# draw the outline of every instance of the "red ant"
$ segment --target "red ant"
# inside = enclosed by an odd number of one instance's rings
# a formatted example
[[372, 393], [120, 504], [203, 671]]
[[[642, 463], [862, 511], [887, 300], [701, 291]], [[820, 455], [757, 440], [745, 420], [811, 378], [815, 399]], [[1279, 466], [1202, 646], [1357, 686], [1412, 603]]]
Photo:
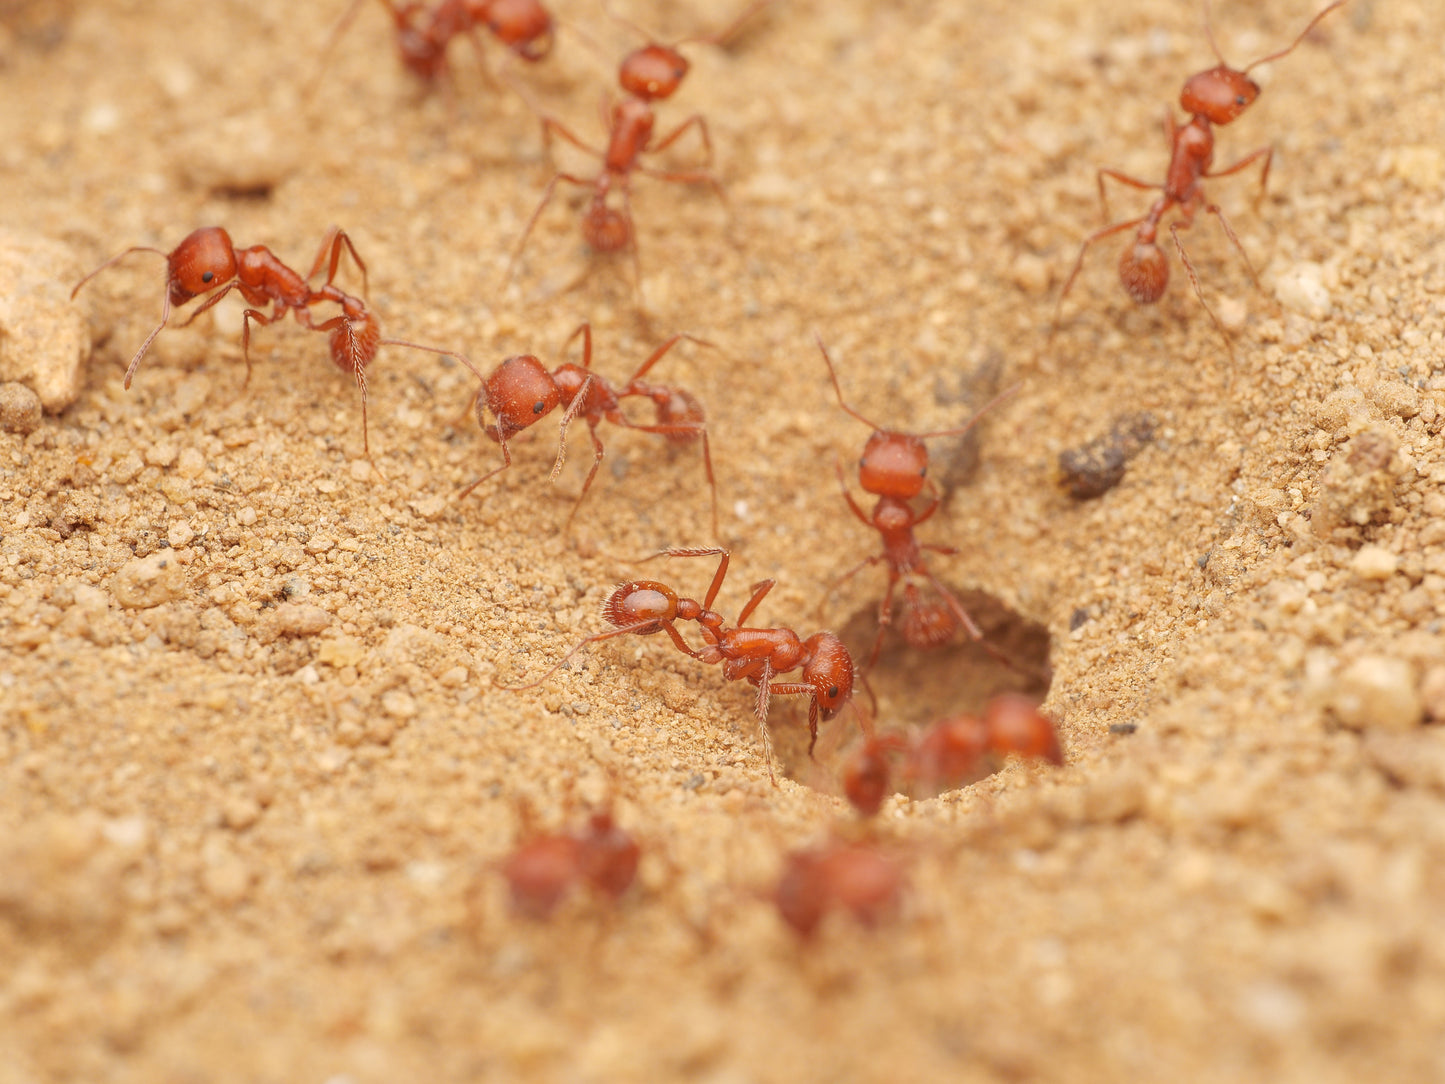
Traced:
[[1062, 766], [1063, 755], [1054, 724], [1038, 710], [1035, 699], [1012, 692], [994, 697], [987, 705], [981, 717], [962, 715], [938, 722], [911, 743], [896, 735], [869, 737], [845, 764], [842, 774], [844, 794], [862, 816], [876, 816], [885, 798], [895, 790], [891, 755], [904, 754], [903, 778], [923, 792], [935, 794], [978, 778], [989, 757], [1001, 759], [1011, 754]]
[[524, 842], [501, 864], [501, 872], [508, 882], [513, 906], [518, 911], [538, 919], [547, 918], [575, 884], [585, 883], [601, 895], [615, 901], [625, 893], [635, 878], [641, 850], [633, 837], [615, 824], [610, 810], [591, 814], [585, 828], [563, 834], [538, 834]]
[[833, 842], [814, 849], [793, 852], [787, 856], [783, 872], [773, 893], [773, 900], [783, 920], [803, 938], [812, 937], [829, 909], [838, 908], [850, 911], [858, 921], [867, 926], [874, 926], [898, 908], [906, 880], [900, 863], [876, 847], [865, 843], [841, 843]]
[[[541, 685], [587, 645], [623, 635], [666, 632], [678, 650], [706, 664], [721, 663], [725, 680], [749, 680], [758, 690], [755, 712], [758, 719], [770, 775], [775, 784], [771, 739], [766, 725], [771, 695], [799, 695], [809, 697], [810, 758], [817, 740], [819, 716], [829, 721], [851, 700], [854, 675], [853, 661], [842, 641], [830, 632], [818, 632], [804, 640], [787, 627], [751, 628], [742, 627], [776, 582], [770, 578], [755, 584], [733, 627], [727, 627], [725, 617], [711, 609], [729, 568], [730, 554], [725, 548], [668, 549], [658, 556], [702, 557], [720, 556], [719, 564], [702, 603], [678, 595], [670, 586], [654, 581], [632, 581], [618, 585], [603, 605], [603, 616], [614, 628], [585, 638], [536, 681], [507, 691], [523, 691]], [[706, 646], [695, 651], [673, 624], [680, 620], [696, 621]], [[777, 682], [774, 677], [801, 668], [801, 681]]]
[[[592, 197], [581, 223], [584, 240], [594, 252], [607, 254], [631, 249], [636, 291], [641, 296], [641, 271], [630, 201], [630, 179], [633, 172], [665, 181], [708, 185], [726, 207], [726, 194], [709, 168], [714, 153], [705, 117], [693, 113], [666, 135], [654, 141], [654, 104], [675, 94], [691, 65], [678, 48], [690, 42], [725, 44], [741, 23], [772, 0], [762, 0], [749, 6], [727, 29], [712, 35], [683, 39], [670, 46], [652, 41], [623, 57], [617, 79], [626, 97], [609, 107], [604, 99], [604, 120], [609, 133], [607, 148], [600, 150], [582, 141], [553, 116], [542, 114], [543, 135], [549, 147], [554, 133], [587, 154], [602, 160], [602, 169], [591, 179], [559, 171], [552, 176], [515, 247], [503, 281], [509, 281], [533, 228], [550, 201], [559, 181], [592, 191]], [[640, 156], [665, 151], [694, 126], [703, 144], [704, 156], [699, 168], [691, 170], [659, 170], [640, 165]], [[609, 195], [616, 189], [623, 204], [620, 210], [609, 205]]]
[[[281, 262], [265, 245], [236, 250], [226, 229], [206, 226], [190, 233], [170, 254], [149, 246], [132, 246], [101, 264], [73, 287], [72, 300], [87, 282], [133, 252], [153, 252], [167, 257], [166, 295], [160, 322], [144, 341], [125, 370], [123, 385], [128, 390], [139, 363], [159, 333], [167, 326], [172, 309], [214, 290], [180, 326], [186, 326], [236, 288], [252, 306], [275, 305], [269, 316], [258, 307], [244, 311], [242, 341], [247, 384], [251, 375], [249, 348], [252, 321], [264, 326], [284, 318], [289, 310], [308, 329], [329, 333], [330, 358], [337, 367], [353, 375], [361, 395], [365, 454], [370, 461], [365, 370], [381, 345], [400, 345], [440, 354], [449, 352], [408, 341], [382, 338], [379, 325], [363, 300], [346, 293], [334, 284], [344, 246], [360, 270], [366, 290], [367, 270], [346, 232], [334, 226], [327, 231], [310, 272], [304, 277]], [[310, 307], [322, 301], [340, 304], [342, 315], [317, 324]], [[328, 267], [327, 279], [318, 290], [309, 285], [325, 262]]]
[[1061, 292], [1050, 335], [1057, 331], [1063, 302], [1080, 271], [1087, 251], [1092, 244], [1115, 234], [1137, 228], [1134, 244], [1120, 253], [1119, 274], [1124, 288], [1137, 303], [1152, 304], [1164, 294], [1169, 278], [1169, 264], [1156, 239], [1163, 216], [1176, 207], [1181, 215], [1168, 229], [1197, 298], [1225, 340], [1232, 358], [1233, 348], [1225, 329], [1204, 297], [1196, 271], [1179, 237], [1180, 231], [1190, 228], [1200, 208], [1216, 217], [1258, 287], [1259, 278], [1243, 246], [1219, 206], [1206, 200], [1201, 181], [1238, 173], [1263, 159], [1257, 202], [1265, 194], [1273, 147], [1257, 149], [1227, 168], [1212, 172], [1214, 133], [1211, 125], [1226, 125], [1241, 115], [1257, 98], [1261, 89], [1247, 74], [1257, 66], [1284, 57], [1294, 50], [1323, 18], [1346, 1], [1335, 0], [1320, 11], [1289, 46], [1235, 71], [1224, 61], [1209, 22], [1209, 0], [1205, 1], [1205, 29], [1219, 65], [1188, 78], [1181, 93], [1180, 105], [1191, 118], [1180, 127], [1171, 112], [1166, 113], [1166, 135], [1172, 153], [1163, 184], [1153, 184], [1108, 168], [1096, 171], [1105, 221], [1109, 218], [1105, 178], [1142, 190], [1160, 189], [1163, 194], [1143, 216], [1107, 226], [1086, 238]]
[[[433, 85], [449, 74], [447, 51], [453, 37], [465, 33], [472, 42], [485, 66], [485, 53], [475, 28], [483, 26], [514, 54], [531, 63], [543, 59], [550, 52], [554, 38], [553, 22], [540, 0], [441, 0], [430, 7], [416, 0], [380, 0], [393, 19], [398, 53], [404, 66], [426, 85]], [[330, 35], [324, 51], [329, 51], [353, 21], [365, 0], [352, 0]]]
[[[831, 359], [820, 337], [818, 341], [842, 410], [873, 429], [859, 464], [859, 480], [864, 490], [879, 497], [870, 517], [850, 494], [840, 461], [834, 465], [847, 504], [858, 520], [879, 532], [884, 552], [867, 557], [834, 582], [829, 594], [864, 568], [885, 561], [888, 566], [888, 584], [879, 612], [878, 631], [864, 669], [870, 669], [877, 660], [887, 627], [891, 624], [894, 594], [900, 580], [904, 580], [904, 617], [901, 628], [907, 643], [923, 649], [946, 641], [961, 624], [973, 640], [982, 640], [982, 632], [957, 599], [929, 570], [923, 560], [924, 550], [948, 556], [958, 553], [956, 547], [918, 543], [913, 530], [933, 516], [943, 500], [936, 491], [923, 511], [917, 513], [910, 503], [927, 485], [928, 452], [925, 439], [966, 434], [989, 409], [1013, 393], [1012, 389], [990, 402], [960, 428], [913, 434], [881, 428], [846, 403]], [[942, 603], [925, 600], [910, 577], [920, 575], [932, 585]]]
[[[698, 400], [685, 390], [671, 386], [645, 383], [642, 378], [682, 339], [712, 348], [713, 343], [685, 334], [674, 335], [655, 350], [620, 388], [591, 370], [592, 342], [590, 323], [582, 323], [565, 342], [563, 352], [580, 334], [583, 338], [582, 365], [565, 363], [550, 372], [531, 354], [508, 358], [486, 379], [467, 362], [483, 385], [474, 400], [478, 424], [502, 448], [503, 464], [467, 485], [458, 496], [462, 499], [486, 481], [512, 465], [508, 439], [525, 430], [560, 405], [566, 405], [560, 424], [559, 451], [550, 477], [555, 479], [565, 460], [567, 426], [579, 415], [587, 423], [594, 453], [594, 460], [568, 520], [569, 525], [598, 471], [605, 451], [596, 431], [602, 420], [632, 430], [660, 434], [673, 443], [700, 442], [710, 492], [713, 533], [718, 531], [716, 487], [703, 409]], [[657, 411], [655, 424], [639, 424], [628, 419], [621, 410], [621, 400], [635, 397], [650, 399]], [[485, 423], [484, 406], [491, 411], [494, 421], [490, 427]]]

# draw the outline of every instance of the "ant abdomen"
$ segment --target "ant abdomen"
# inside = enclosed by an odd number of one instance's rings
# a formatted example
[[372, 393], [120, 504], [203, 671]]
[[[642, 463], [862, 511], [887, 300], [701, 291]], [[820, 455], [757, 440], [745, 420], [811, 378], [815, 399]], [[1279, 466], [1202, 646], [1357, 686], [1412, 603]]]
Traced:
[[1120, 279], [1127, 293], [1138, 303], [1149, 304], [1158, 301], [1166, 289], [1170, 274], [1168, 262], [1163, 252], [1155, 242], [1137, 242], [1131, 246], [1124, 249], [1119, 262]]
[[603, 604], [603, 616], [613, 626], [621, 628], [649, 623], [648, 627], [634, 629], [639, 634], [651, 634], [662, 630], [662, 621], [677, 617], [678, 598], [675, 592], [667, 585], [653, 581], [635, 581], [619, 585]]

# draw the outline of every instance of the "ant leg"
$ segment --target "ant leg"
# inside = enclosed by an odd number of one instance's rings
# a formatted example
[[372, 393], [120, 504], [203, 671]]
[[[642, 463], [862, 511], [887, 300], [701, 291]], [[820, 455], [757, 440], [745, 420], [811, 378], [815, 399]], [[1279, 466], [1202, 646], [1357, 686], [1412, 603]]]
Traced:
[[638, 166], [635, 170], [641, 174], [656, 179], [669, 182], [708, 185], [722, 204], [731, 224], [733, 216], [732, 208], [724, 189], [716, 177], [706, 170], [680, 171], [658, 170], [646, 167]]
[[741, 627], [760, 604], [775, 584], [774, 580], [770, 578], [754, 584], [751, 589], [753, 593], [749, 600], [739, 613], [737, 620], [737, 626]]
[[316, 70], [303, 88], [303, 95], [308, 98], [314, 94], [319, 86], [331, 53], [342, 36], [349, 28], [363, 4], [365, 0], [353, 0], [334, 25], [321, 49]]
[[705, 170], [712, 165], [714, 151], [705, 117], [700, 114], [693, 114], [678, 125], [675, 129], [648, 148], [649, 153], [653, 153], [663, 151], [674, 143], [691, 127], [696, 127], [704, 148], [704, 155], [700, 165]]
[[243, 357], [246, 367], [246, 376], [243, 382], [243, 389], [248, 385], [252, 372], [252, 364], [249, 357], [249, 346], [251, 321], [254, 320], [263, 327], [274, 321], [275, 317], [269, 317], [264, 313], [254, 309], [246, 309], [243, 315]]
[[582, 367], [590, 369], [592, 357], [592, 339], [590, 322], [585, 321], [575, 329], [564, 343], [562, 354], [565, 358], [566, 350], [580, 334], [583, 338], [583, 350]]
[[508, 262], [502, 285], [504, 286], [511, 281], [518, 261], [533, 228], [553, 196], [557, 184], [562, 181], [583, 188], [592, 188], [592, 182], [569, 174], [557, 173], [551, 179], [546, 186], [542, 197], [536, 208], [528, 220]]
[[876, 554], [862, 560], [834, 581], [828, 588], [814, 612], [819, 615], [824, 608], [829, 597], [859, 572], [865, 568], [877, 564], [885, 559], [883, 554]]
[[[585, 381], [562, 416], [559, 428], [559, 451], [549, 479], [554, 482], [564, 463], [566, 451], [566, 438], [568, 426], [582, 408], [585, 402], [594, 378], [590, 375]], [[588, 421], [592, 431], [594, 444], [597, 443], [595, 432], [595, 422]], [[599, 450], [596, 460], [600, 463], [601, 455]], [[594, 463], [593, 473], [595, 474], [597, 463]]]
[[[541, 120], [543, 131], [543, 138], [549, 161], [552, 161], [551, 138], [553, 133], [558, 135], [578, 149], [599, 159], [605, 158], [605, 154], [595, 148], [588, 145], [553, 117], [549, 115], [543, 114]], [[606, 121], [604, 109], [604, 123]]]
[[816, 697], [816, 690], [810, 684], [799, 682], [773, 683], [770, 688], [771, 693], [777, 695], [811, 695], [812, 699], [810, 704], [809, 717], [810, 742], [808, 752], [809, 758], [812, 759], [817, 739], [818, 709]]
[[871, 670], [879, 656], [886, 631], [892, 622], [893, 599], [900, 577], [898, 571], [890, 566], [888, 584], [880, 607], [878, 621], [878, 630], [868, 658], [862, 669]]
[[317, 274], [322, 264], [326, 260], [328, 249], [330, 254], [326, 286], [331, 286], [338, 270], [342, 247], [344, 245], [359, 269], [363, 279], [363, 298], [369, 293], [367, 268], [345, 230], [334, 225], [328, 228], [311, 269], [306, 278], [308, 282]]
[[590, 644], [623, 635], [638, 632], [656, 623], [652, 621], [645, 621], [626, 626], [608, 630], [585, 638], [576, 645], [560, 660], [538, 679], [525, 685], [513, 687], [498, 685], [494, 687], [505, 691], [516, 692], [525, 691], [539, 686], [564, 666], [577, 653]]
[[[498, 441], [503, 457], [503, 464], [499, 467], [478, 478], [457, 493], [457, 500], [463, 500], [479, 486], [492, 477], [509, 468], [512, 464], [510, 449], [498, 423], [497, 427]], [[478, 414], [480, 415], [482, 408], [481, 402], [479, 397], [478, 402]]]
[[720, 560], [702, 604], [703, 610], [711, 610], [727, 573], [730, 561], [730, 552], [724, 547], [706, 547], [704, 548], [674, 548], [665, 550], [644, 559], [644, 563], [659, 557], [686, 557], [719, 556]]
[[1263, 291], [1263, 286], [1254, 267], [1247, 253], [1232, 227], [1220, 208], [1213, 204], [1207, 204], [1205, 208], [1207, 212], [1214, 215], [1218, 220], [1224, 231], [1240, 256], [1255, 283], [1256, 288]]
[[666, 355], [677, 342], [684, 340], [710, 348], [717, 349], [716, 345], [710, 341], [685, 333], [680, 333], [674, 335], [655, 350], [630, 377], [627, 383], [629, 387], [642, 378], [662, 357]]
[[857, 519], [870, 528], [873, 526], [872, 522], [855, 500], [848, 487], [844, 471], [840, 457], [835, 457], [835, 471], [845, 500]]
[[586, 495], [600, 467], [604, 454], [604, 447], [597, 435], [595, 426], [589, 426], [589, 432], [594, 452], [594, 460], [585, 480], [581, 491], [568, 516], [564, 530], [569, 530], [574, 517]]
[[[1097, 180], [1103, 215], [1103, 221], [1108, 222], [1110, 218], [1105, 182], [1106, 178], [1110, 179], [1133, 188], [1144, 190], [1161, 190], [1165, 187], [1160, 184], [1147, 182], [1112, 169], [1102, 168], [1097, 170]], [[1170, 124], [1174, 121], [1171, 112], [1167, 118]]]
[[1176, 221], [1170, 225], [1170, 233], [1187, 275], [1198, 299], [1210, 317], [1225, 343], [1232, 364], [1237, 360], [1232, 342], [1226, 330], [1204, 297], [1197, 272], [1184, 247], [1179, 235], [1181, 228], [1187, 228], [1183, 223]]
[[774, 771], [774, 756], [771, 735], [767, 725], [771, 688], [772, 667], [769, 660], [764, 660], [761, 671], [757, 676], [758, 693], [755, 705], [755, 714], [758, 720], [760, 735], [763, 745], [770, 781], [775, 788], [777, 784]]
[[642, 424], [634, 423], [619, 414], [615, 421], [621, 426], [635, 431], [660, 434], [665, 436], [687, 434], [695, 434], [700, 437], [706, 476], [710, 487], [712, 529], [715, 537], [719, 532], [718, 509], [715, 476], [713, 468], [707, 430], [702, 423]]
[[1081, 271], [1086, 253], [1093, 244], [1115, 234], [1137, 227], [1149, 218], [1147, 214], [1134, 219], [1114, 224], [1092, 234], [1083, 241], [1072, 269], [1060, 293], [1047, 342], [1052, 342], [1061, 321], [1063, 303]]
[[1264, 163], [1262, 168], [1258, 191], [1254, 200], [1256, 210], [1266, 193], [1268, 176], [1272, 162], [1273, 147], [1271, 146], [1258, 149], [1226, 168], [1216, 172], [1208, 172], [1202, 175], [1210, 179], [1227, 176], [1243, 171], [1255, 162], [1262, 158]]

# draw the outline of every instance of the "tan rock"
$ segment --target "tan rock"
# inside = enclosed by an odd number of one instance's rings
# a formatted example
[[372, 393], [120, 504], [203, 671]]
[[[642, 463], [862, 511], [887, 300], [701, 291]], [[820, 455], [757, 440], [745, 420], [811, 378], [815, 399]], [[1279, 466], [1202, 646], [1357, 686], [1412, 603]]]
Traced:
[[69, 294], [82, 275], [80, 262], [68, 246], [41, 236], [0, 229], [0, 382], [18, 382], [30, 388], [39, 398], [45, 410], [55, 414], [76, 401], [84, 381], [83, 365], [92, 347], [83, 303], [71, 299]]

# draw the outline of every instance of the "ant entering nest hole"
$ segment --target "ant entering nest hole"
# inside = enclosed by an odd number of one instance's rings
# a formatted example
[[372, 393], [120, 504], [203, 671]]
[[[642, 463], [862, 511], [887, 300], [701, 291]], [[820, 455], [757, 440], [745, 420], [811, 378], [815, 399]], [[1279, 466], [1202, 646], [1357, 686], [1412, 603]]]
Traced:
[[[1047, 627], [1020, 614], [982, 590], [960, 590], [945, 584], [982, 632], [983, 640], [972, 640], [961, 627], [945, 642], [930, 648], [912, 647], [899, 632], [905, 616], [903, 604], [897, 604], [893, 625], [885, 632], [882, 648], [866, 679], [877, 698], [876, 712], [861, 679], [855, 686], [854, 695], [860, 709], [870, 714], [878, 734], [920, 730], [946, 718], [963, 714], [981, 715], [987, 703], [1000, 693], [1017, 692], [1043, 701], [1051, 685], [1050, 642]], [[850, 707], [832, 721], [821, 724], [815, 762], [809, 762], [806, 718], [793, 719], [792, 712], [774, 714], [772, 733], [780, 770], [788, 777], [826, 791], [836, 791], [835, 777], [841, 752], [857, 743], [858, 717]], [[860, 666], [872, 650], [878, 629], [876, 600], [855, 612], [841, 627], [838, 633]], [[925, 587], [922, 592], [927, 603], [937, 600], [933, 590]]]

